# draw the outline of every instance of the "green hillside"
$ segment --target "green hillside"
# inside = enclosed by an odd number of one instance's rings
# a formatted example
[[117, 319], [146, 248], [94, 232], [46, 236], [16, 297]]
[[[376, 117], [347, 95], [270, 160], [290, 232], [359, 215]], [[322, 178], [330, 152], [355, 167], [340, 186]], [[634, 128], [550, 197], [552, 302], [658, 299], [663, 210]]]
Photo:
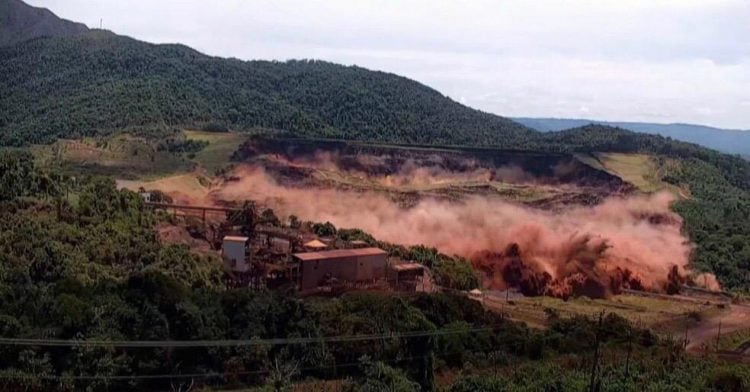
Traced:
[[[605, 126], [593, 125], [555, 133], [539, 133], [507, 119], [460, 105], [430, 88], [397, 75], [317, 61], [266, 62], [209, 57], [182, 45], [153, 45], [103, 31], [93, 31], [79, 36], [37, 39], [0, 49], [0, 103], [0, 145], [18, 146], [33, 143], [51, 143], [59, 138], [74, 139], [130, 131], [142, 135], [172, 134], [177, 127], [257, 132], [259, 128], [299, 137], [328, 138], [415, 145], [478, 146], [545, 152], [595, 153], [636, 153], [656, 156], [652, 170], [661, 174], [648, 181], [669, 183], [691, 191], [691, 199], [679, 203], [675, 208], [686, 220], [686, 228], [697, 245], [695, 260], [697, 267], [714, 271], [728, 288], [750, 289], [750, 162], [695, 145], [655, 135], [647, 135]], [[219, 146], [210, 142], [202, 156], [213, 170], [218, 164], [211, 151]], [[660, 156], [679, 163], [666, 169], [658, 167]]]
[[190, 127], [216, 123], [239, 130], [257, 127], [285, 130], [299, 135], [410, 143], [453, 143], [458, 137], [466, 144], [500, 144], [510, 139], [521, 138], [533, 133], [530, 129], [504, 118], [465, 107], [421, 84], [396, 75], [318, 61], [291, 61], [287, 62], [247, 61], [209, 57], [182, 45], [154, 45], [103, 31], [93, 31], [84, 35], [64, 38], [39, 39], [0, 49], [0, 91], [4, 92], [0, 98], [0, 145], [17, 145], [52, 142], [56, 137], [73, 138], [108, 133], [119, 129], [159, 125]]

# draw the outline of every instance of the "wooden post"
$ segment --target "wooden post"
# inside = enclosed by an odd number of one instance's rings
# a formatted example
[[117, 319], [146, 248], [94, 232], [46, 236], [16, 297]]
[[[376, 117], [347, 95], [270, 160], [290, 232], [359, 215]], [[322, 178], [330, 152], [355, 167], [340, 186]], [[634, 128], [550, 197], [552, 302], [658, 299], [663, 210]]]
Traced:
[[633, 333], [632, 326], [629, 328], [628, 337], [628, 345], [626, 358], [625, 373], [625, 377], [628, 378], [629, 376], [629, 367], [630, 359], [632, 351], [632, 331]]
[[717, 339], [716, 344], [716, 351], [719, 351], [720, 347], [721, 330], [722, 324], [721, 319], [720, 319], [718, 327]]
[[594, 356], [590, 375], [589, 388], [589, 392], [596, 392], [596, 383], [598, 364], [599, 360], [600, 336], [600, 331], [602, 326], [603, 320], [603, 316], [604, 312], [602, 311], [599, 316], [598, 326], [596, 332], [595, 345]]

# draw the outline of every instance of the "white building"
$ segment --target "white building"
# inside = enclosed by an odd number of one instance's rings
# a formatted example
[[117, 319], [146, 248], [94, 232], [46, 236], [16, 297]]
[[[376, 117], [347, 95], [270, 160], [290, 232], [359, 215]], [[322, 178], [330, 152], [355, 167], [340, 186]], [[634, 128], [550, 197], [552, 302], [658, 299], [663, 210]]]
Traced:
[[241, 272], [246, 272], [249, 268], [249, 256], [247, 250], [249, 238], [248, 237], [234, 236], [225, 236], [223, 239], [222, 254], [226, 267], [234, 271]]

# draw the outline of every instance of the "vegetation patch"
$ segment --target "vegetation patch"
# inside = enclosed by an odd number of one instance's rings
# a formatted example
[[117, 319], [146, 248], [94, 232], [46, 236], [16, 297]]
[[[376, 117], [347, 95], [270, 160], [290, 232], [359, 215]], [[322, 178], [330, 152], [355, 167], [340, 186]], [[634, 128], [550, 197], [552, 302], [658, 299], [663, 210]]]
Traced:
[[742, 353], [748, 353], [750, 350], [750, 328], [747, 328], [723, 334], [718, 341], [719, 349], [723, 350], [732, 351], [738, 350]]
[[547, 297], [526, 297], [514, 298], [511, 305], [506, 304], [504, 296], [490, 297], [490, 301], [486, 302], [489, 306], [508, 313], [511, 317], [542, 328], [548, 319], [550, 310], [559, 315], [567, 317], [576, 316], [585, 316], [592, 317], [602, 312], [615, 314], [644, 327], [655, 328], [661, 332], [670, 334], [680, 332], [687, 315], [692, 313], [701, 314], [708, 317], [721, 311], [714, 305], [687, 301], [680, 301], [669, 298], [663, 298], [624, 294], [615, 296], [609, 299], [590, 299], [585, 297], [573, 298], [566, 301], [557, 298]]
[[187, 173], [163, 177], [155, 180], [145, 181], [134, 181], [122, 180], [117, 182], [119, 186], [133, 191], [137, 191], [142, 188], [149, 191], [153, 190], [157, 190], [170, 195], [170, 196], [175, 203], [200, 204], [205, 201], [211, 186], [211, 182], [206, 177], [192, 173]]
[[226, 166], [235, 152], [246, 139], [249, 135], [229, 132], [217, 132], [190, 130], [185, 130], [184, 134], [187, 140], [204, 143], [204, 147], [195, 153], [191, 160], [197, 163], [211, 175]]
[[29, 148], [36, 158], [41, 167], [58, 168], [70, 174], [86, 174], [109, 175], [119, 179], [138, 180], [151, 180], [166, 176], [193, 171], [197, 167], [205, 169], [209, 175], [213, 175], [228, 164], [233, 154], [246, 139], [246, 135], [227, 132], [221, 132], [189, 131], [168, 132], [158, 135], [146, 133], [147, 136], [140, 136], [143, 132], [122, 133], [112, 136], [89, 137], [73, 140], [61, 139], [49, 145], [36, 145]]
[[644, 192], [654, 192], [666, 188], [667, 184], [662, 182], [658, 172], [658, 165], [650, 155], [642, 154], [602, 153], [596, 153], [595, 155], [598, 160], [607, 171], [634, 185], [640, 190]]
[[74, 140], [67, 140], [61, 139], [50, 145], [40, 145], [31, 147], [30, 151], [34, 154], [40, 166], [50, 168], [54, 167], [71, 174], [88, 174], [111, 175], [120, 178], [132, 179], [141, 178], [153, 178], [176, 172], [187, 171], [193, 167], [193, 163], [184, 156], [165, 149], [160, 149], [150, 140], [125, 134], [112, 137], [98, 138], [91, 137]]

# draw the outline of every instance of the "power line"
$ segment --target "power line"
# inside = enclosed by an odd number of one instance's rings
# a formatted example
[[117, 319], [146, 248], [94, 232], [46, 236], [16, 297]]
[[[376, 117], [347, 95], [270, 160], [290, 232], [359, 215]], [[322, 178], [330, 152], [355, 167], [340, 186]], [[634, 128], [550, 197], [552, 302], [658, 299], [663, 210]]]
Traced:
[[87, 340], [32, 339], [18, 338], [0, 338], [0, 345], [31, 346], [76, 347], [103, 347], [126, 348], [204, 347], [237, 347], [258, 346], [304, 344], [346, 342], [386, 339], [411, 338], [450, 335], [454, 334], [484, 332], [492, 332], [494, 327], [484, 327], [469, 329], [452, 329], [425, 331], [398, 332], [379, 334], [350, 335], [322, 337], [308, 337], [257, 339], [174, 341], [176, 340], [154, 341], [121, 341]]
[[181, 378], [206, 378], [221, 377], [227, 375], [240, 375], [261, 374], [268, 371], [264, 371], [225, 373], [203, 373], [181, 374], [167, 374], [145, 375], [114, 375], [110, 376], [106, 375], [76, 376], [65, 376], [38, 374], [33, 374], [29, 375], [20, 373], [16, 374], [0, 374], [0, 379], [23, 379], [27, 378], [36, 379], [61, 381], [66, 380], [130, 380], [141, 379], [145, 380], [150, 379]]
[[[295, 344], [305, 344], [329, 342], [350, 342], [387, 339], [427, 337], [466, 333], [492, 332], [495, 328], [491, 327], [481, 328], [433, 330], [429, 331], [417, 331], [360, 335], [349, 335], [322, 337], [231, 340], [181, 341], [98, 341], [76, 340], [34, 339], [22, 339], [0, 338], [0, 345], [31, 346], [77, 347], [83, 346], [90, 347], [140, 348], [185, 347], [232, 347]], [[128, 380], [214, 378], [229, 376], [238, 376], [267, 374], [271, 370], [255, 370], [253, 371], [231, 372], [222, 373], [216, 372], [180, 374], [130, 375], [90, 375], [68, 376], [36, 374], [30, 375], [20, 373], [0, 374], [0, 380], [20, 379], [31, 378], [55, 381], [74, 380]], [[361, 362], [352, 362], [300, 368], [299, 371], [360, 366]], [[382, 360], [378, 362], [395, 363], [417, 359], [425, 359], [427, 355], [388, 360]]]
[[[177, 378], [185, 379], [188, 378], [213, 378], [229, 376], [235, 376], [258, 375], [272, 372], [268, 369], [262, 370], [218, 373], [218, 372], [175, 374], [135, 375], [118, 375], [110, 376], [106, 375], [76, 376], [45, 375], [35, 374], [31, 375], [21, 374], [0, 374], [0, 379], [19, 379], [30, 378], [59, 381], [68, 380], [139, 380]], [[312, 366], [297, 369], [301, 371], [362, 366], [362, 362], [349, 362], [326, 365]], [[381, 360], [375, 362], [394, 363], [427, 358], [429, 355], [421, 355], [389, 360]]]

